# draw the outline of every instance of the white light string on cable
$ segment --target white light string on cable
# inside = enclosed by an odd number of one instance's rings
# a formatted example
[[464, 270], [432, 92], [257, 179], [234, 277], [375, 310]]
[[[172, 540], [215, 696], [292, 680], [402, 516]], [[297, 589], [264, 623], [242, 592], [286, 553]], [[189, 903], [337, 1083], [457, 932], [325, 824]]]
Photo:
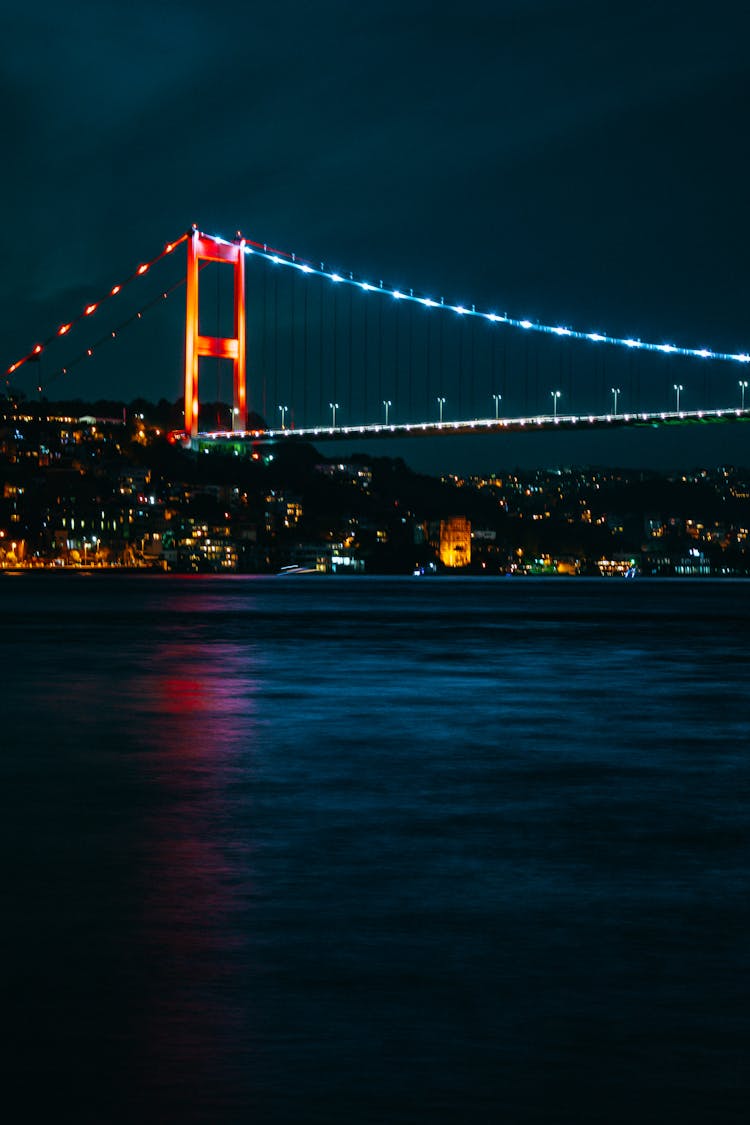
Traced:
[[[316, 266], [293, 253], [273, 249], [266, 244], [246, 239], [245, 253], [262, 258], [274, 264], [290, 267], [305, 275], [322, 277], [336, 284], [349, 285], [368, 293], [380, 293], [400, 301], [411, 302], [425, 307], [446, 310], [462, 317], [474, 317], [493, 323], [506, 325], [526, 332], [537, 333], [619, 347], [630, 350], [746, 364], [750, 363], [750, 353], [731, 353], [709, 348], [691, 348], [665, 343], [655, 343], [631, 337], [618, 337], [595, 331], [587, 332], [560, 325], [551, 325], [498, 313], [480, 310], [475, 306], [453, 305], [441, 298], [439, 300], [416, 294], [412, 288], [407, 291], [385, 285], [382, 280], [375, 284], [356, 277], [351, 271], [344, 274], [326, 269], [323, 262]], [[210, 236], [221, 242], [228, 242], [218, 236]]]

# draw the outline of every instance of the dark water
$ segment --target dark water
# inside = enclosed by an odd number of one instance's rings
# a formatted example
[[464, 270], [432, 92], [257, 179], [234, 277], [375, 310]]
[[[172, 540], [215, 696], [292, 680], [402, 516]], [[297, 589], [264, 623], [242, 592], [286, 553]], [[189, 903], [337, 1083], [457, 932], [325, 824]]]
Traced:
[[227, 579], [0, 575], [3, 667], [2, 754], [6, 1059], [25, 1108], [13, 1121], [277, 1123], [538, 1122], [745, 1122], [750, 1091], [749, 811], [750, 583], [490, 580]]

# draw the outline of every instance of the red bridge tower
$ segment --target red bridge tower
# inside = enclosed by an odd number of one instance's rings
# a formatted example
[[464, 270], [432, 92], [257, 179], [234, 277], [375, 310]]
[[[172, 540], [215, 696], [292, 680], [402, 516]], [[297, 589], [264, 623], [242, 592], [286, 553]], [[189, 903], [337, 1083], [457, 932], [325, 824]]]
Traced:
[[[202, 234], [195, 228], [188, 234], [186, 331], [185, 340], [185, 429], [191, 437], [197, 436], [199, 407], [198, 392], [199, 357], [204, 356], [233, 360], [233, 399], [232, 432], [245, 432], [247, 425], [246, 369], [246, 341], [245, 282], [244, 273], [245, 241], [240, 238], [232, 244]], [[234, 270], [234, 336], [230, 338], [199, 335], [199, 320], [198, 279], [201, 260], [231, 264]]]

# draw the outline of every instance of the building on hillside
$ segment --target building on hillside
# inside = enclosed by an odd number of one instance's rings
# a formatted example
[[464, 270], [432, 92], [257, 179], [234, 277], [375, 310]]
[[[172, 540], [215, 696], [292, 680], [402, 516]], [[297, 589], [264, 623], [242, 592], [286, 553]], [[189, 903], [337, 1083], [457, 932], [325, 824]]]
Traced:
[[468, 519], [461, 517], [456, 517], [440, 521], [439, 559], [445, 567], [454, 568], [468, 566], [471, 561], [471, 524]]

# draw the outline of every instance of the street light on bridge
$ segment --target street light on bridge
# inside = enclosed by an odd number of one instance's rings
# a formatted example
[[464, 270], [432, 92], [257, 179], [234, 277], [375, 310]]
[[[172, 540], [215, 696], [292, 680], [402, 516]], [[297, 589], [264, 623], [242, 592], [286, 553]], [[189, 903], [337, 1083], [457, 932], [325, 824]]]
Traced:
[[281, 426], [282, 430], [286, 430], [285, 418], [289, 407], [285, 405], [279, 405], [278, 409], [281, 415]]
[[382, 404], [384, 408], [385, 416], [385, 425], [388, 426], [389, 420], [389, 410], [392, 405], [392, 400], [383, 400]]
[[561, 396], [562, 392], [559, 390], [554, 390], [550, 392], [553, 402], [553, 416], [556, 420], [557, 414], [558, 401]]
[[329, 402], [329, 407], [332, 412], [332, 428], [336, 428], [336, 411], [341, 408], [338, 403]]
[[740, 389], [741, 395], [741, 409], [744, 410], [745, 408], [745, 393], [748, 387], [749, 383], [747, 380], [740, 380], [738, 384]]
[[612, 387], [611, 392], [613, 396], [613, 415], [617, 415], [618, 396], [620, 395], [621, 391], [619, 387]]
[[442, 396], [438, 396], [437, 400], [439, 411], [439, 421], [442, 425], [443, 419], [443, 412], [444, 406], [446, 402], [446, 398]]
[[676, 396], [676, 412], [679, 413], [680, 411], [680, 397], [681, 393], [684, 389], [684, 386], [681, 384], [674, 384], [673, 386]]
[[499, 404], [502, 399], [502, 395], [498, 393], [494, 393], [492, 397], [494, 401], [495, 409], [495, 419], [497, 420], [499, 417]]

